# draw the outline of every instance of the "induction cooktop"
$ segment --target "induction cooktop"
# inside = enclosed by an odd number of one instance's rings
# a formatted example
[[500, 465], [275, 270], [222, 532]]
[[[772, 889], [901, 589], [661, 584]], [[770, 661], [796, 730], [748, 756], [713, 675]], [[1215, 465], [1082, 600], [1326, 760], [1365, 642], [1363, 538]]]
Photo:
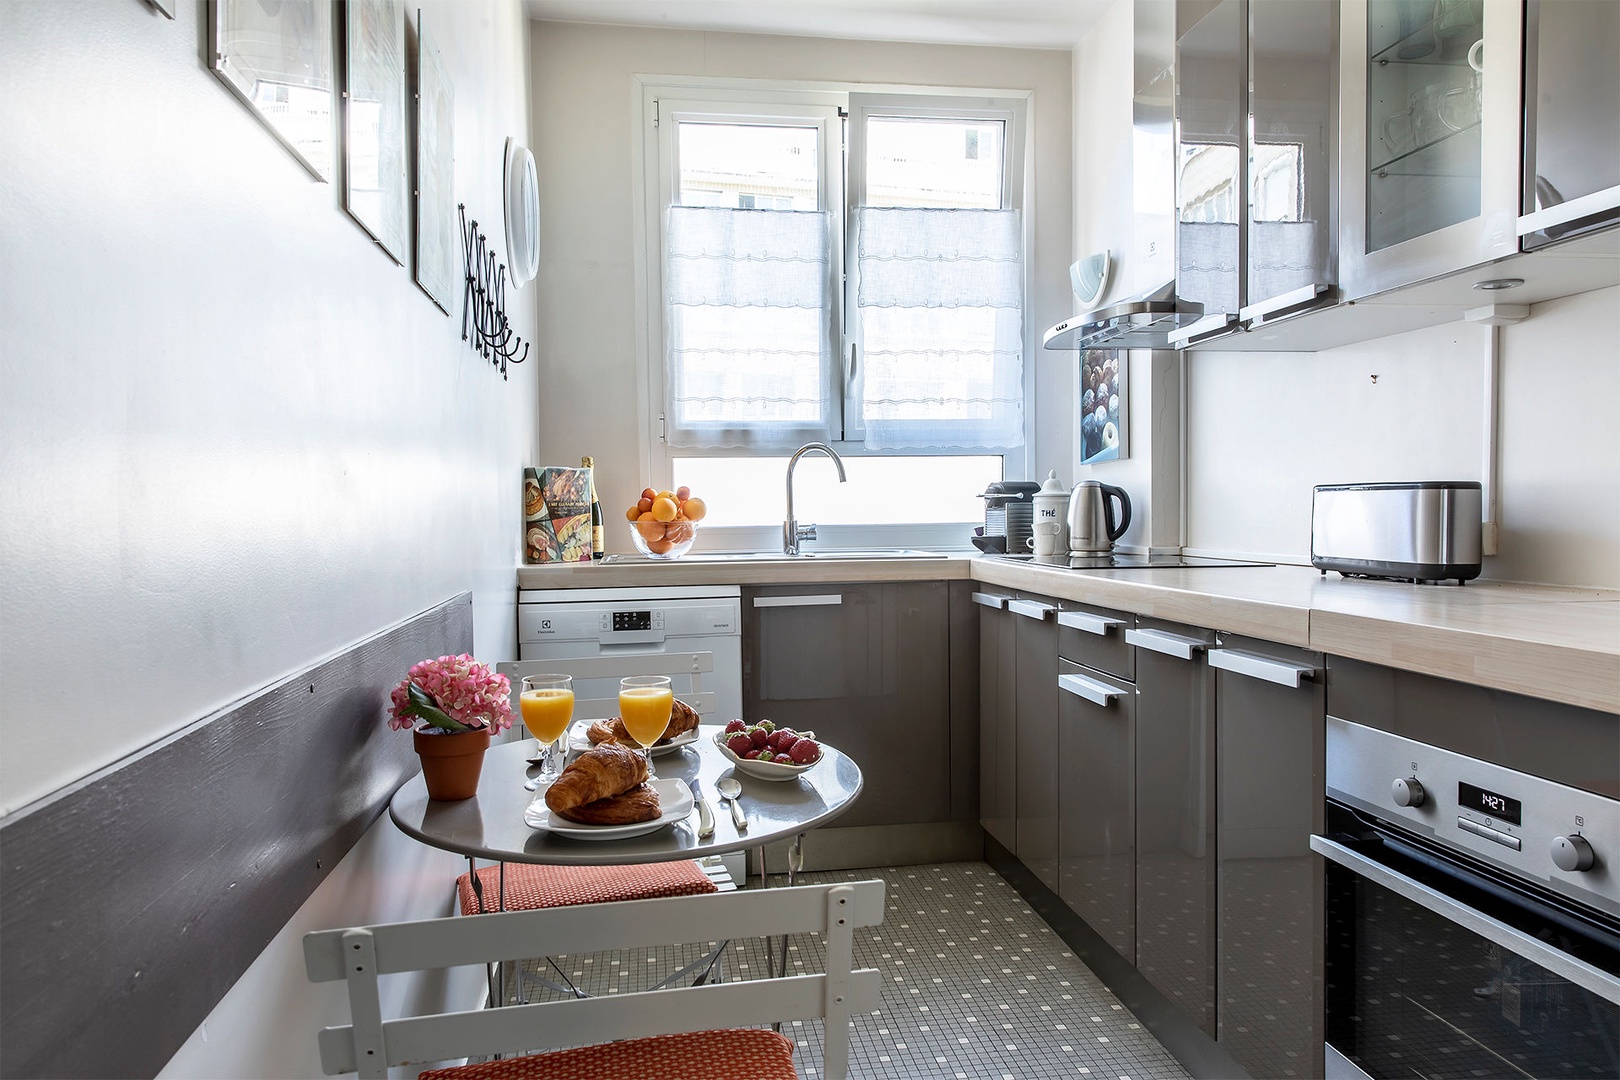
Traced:
[[1005, 554], [984, 556], [995, 560], [1058, 569], [1087, 570], [1228, 567], [1268, 567], [1276, 564], [1264, 562], [1221, 559], [1180, 555], [1159, 555], [1124, 553], [1114, 553], [1105, 555], [1067, 555], [1039, 556], [1031, 554]]

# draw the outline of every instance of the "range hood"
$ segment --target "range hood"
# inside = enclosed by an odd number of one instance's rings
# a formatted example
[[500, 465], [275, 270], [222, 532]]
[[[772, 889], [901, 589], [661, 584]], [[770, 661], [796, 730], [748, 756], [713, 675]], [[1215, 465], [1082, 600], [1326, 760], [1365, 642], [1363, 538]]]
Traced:
[[1165, 349], [1170, 347], [1169, 334], [1196, 321], [1203, 315], [1202, 306], [1178, 301], [1173, 281], [1134, 297], [1070, 318], [1046, 331], [1043, 337], [1043, 348], [1053, 350], [1107, 348], [1112, 349]]

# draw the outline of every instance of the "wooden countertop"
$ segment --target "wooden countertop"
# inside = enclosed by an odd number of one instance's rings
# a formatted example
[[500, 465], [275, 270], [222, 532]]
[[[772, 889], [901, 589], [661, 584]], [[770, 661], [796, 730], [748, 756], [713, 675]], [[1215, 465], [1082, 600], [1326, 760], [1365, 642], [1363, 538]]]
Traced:
[[519, 568], [519, 589], [967, 579], [1313, 649], [1317, 651], [1620, 714], [1620, 591], [1474, 581], [1463, 587], [1349, 579], [1300, 566], [1126, 569], [1082, 572], [953, 555], [943, 558], [841, 559], [834, 557]]

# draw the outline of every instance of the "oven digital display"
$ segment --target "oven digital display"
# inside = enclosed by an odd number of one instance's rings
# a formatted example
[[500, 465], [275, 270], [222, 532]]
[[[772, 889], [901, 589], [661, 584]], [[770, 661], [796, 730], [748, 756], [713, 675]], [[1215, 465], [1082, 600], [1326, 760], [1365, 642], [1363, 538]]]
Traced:
[[1486, 790], [1464, 782], [1459, 782], [1458, 800], [1461, 807], [1474, 810], [1515, 825], [1520, 825], [1522, 806], [1519, 800]]

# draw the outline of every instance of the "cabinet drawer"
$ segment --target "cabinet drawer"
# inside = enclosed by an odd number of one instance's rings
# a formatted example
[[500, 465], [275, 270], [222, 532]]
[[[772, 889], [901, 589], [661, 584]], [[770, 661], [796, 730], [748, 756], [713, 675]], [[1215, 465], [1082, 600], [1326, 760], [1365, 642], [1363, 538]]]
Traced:
[[1130, 681], [1135, 681], [1134, 649], [1125, 640], [1125, 632], [1135, 627], [1136, 619], [1131, 613], [1086, 605], [1077, 605], [1065, 602], [1064, 609], [1058, 615], [1058, 653], [1064, 659]]

